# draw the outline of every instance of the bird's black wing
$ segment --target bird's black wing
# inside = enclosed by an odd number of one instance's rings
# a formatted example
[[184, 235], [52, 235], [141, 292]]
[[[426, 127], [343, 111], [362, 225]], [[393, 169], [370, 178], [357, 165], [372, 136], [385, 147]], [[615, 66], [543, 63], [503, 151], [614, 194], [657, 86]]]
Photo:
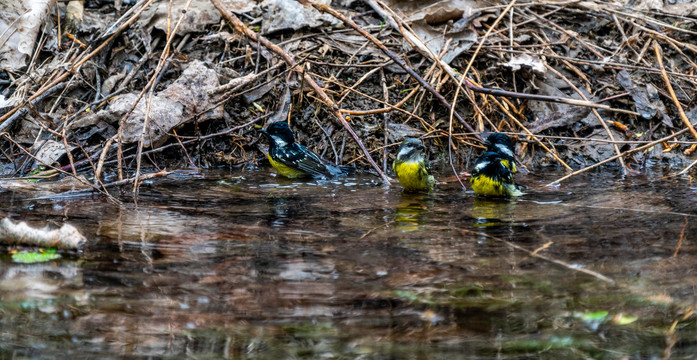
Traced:
[[322, 158], [302, 145], [294, 143], [286, 151], [280, 152], [277, 155], [278, 160], [284, 164], [302, 171], [314, 177], [331, 177], [343, 174], [342, 170], [337, 167], [332, 165], [326, 160]]
[[513, 183], [514, 181], [514, 176], [511, 170], [500, 161], [498, 161], [498, 165], [499, 169], [498, 176], [506, 183]]

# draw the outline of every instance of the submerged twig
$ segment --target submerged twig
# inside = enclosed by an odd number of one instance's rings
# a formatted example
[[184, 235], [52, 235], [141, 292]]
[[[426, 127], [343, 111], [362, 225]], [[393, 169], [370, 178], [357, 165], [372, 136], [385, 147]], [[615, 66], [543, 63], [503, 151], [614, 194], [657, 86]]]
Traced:
[[673, 255], [674, 258], [677, 258], [679, 252], [681, 248], [685, 238], [685, 233], [689, 222], [687, 216], [685, 218], [685, 222], [682, 228], [679, 239], [678, 245], [677, 245]]
[[[104, 189], [112, 187], [130, 184], [134, 183], [136, 181], [144, 181], [154, 179], [154, 178], [165, 177], [172, 173], [172, 172], [164, 170], [156, 173], [143, 174], [136, 179], [135, 177], [127, 179], [115, 181], [110, 183], [106, 183], [102, 185]], [[101, 191], [96, 188], [88, 188], [84, 189], [78, 189], [50, 195], [33, 198], [30, 200], [48, 199], [61, 198], [92, 193], [92, 192], [97, 191]]]
[[527, 253], [529, 256], [541, 259], [563, 267], [570, 270], [583, 273], [594, 277], [597, 279], [614, 285], [615, 281], [597, 272], [590, 270], [578, 267], [563, 261], [549, 257], [527, 249], [514, 243], [484, 233], [461, 229], [460, 231], [463, 233], [473, 234], [478, 236], [482, 236], [495, 241], [500, 242], [510, 247]]

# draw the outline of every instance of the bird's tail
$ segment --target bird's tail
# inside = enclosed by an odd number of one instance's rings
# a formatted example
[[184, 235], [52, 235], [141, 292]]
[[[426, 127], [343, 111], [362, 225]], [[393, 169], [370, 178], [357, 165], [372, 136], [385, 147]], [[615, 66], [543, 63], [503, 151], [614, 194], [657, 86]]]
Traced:
[[346, 175], [350, 175], [355, 173], [356, 172], [356, 168], [354, 166], [348, 165], [340, 165], [339, 168], [343, 174], [344, 173]]
[[511, 197], [518, 197], [523, 195], [526, 193], [522, 192], [528, 187], [514, 183], [510, 185], [509, 192], [509, 193]]

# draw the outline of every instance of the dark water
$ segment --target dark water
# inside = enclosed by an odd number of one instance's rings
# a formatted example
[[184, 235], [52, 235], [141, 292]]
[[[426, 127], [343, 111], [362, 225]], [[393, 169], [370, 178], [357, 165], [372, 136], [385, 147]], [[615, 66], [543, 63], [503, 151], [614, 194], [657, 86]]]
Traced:
[[81, 253], [63, 252], [60, 260], [36, 264], [16, 264], [5, 254], [0, 262], [0, 358], [109, 358], [124, 357], [221, 358], [422, 359], [497, 358], [501, 359], [564, 358], [637, 359], [694, 358], [697, 353], [697, 325], [692, 310], [697, 299], [696, 190], [685, 177], [653, 182], [643, 176], [622, 180], [611, 172], [582, 175], [552, 189], [542, 186], [560, 174], [518, 176], [520, 181], [530, 186], [526, 196], [513, 201], [478, 200], [454, 184], [441, 185], [432, 195], [403, 195], [397, 186], [382, 188], [372, 176], [329, 182], [293, 182], [277, 178], [267, 172], [211, 173], [198, 177], [177, 176], [143, 185], [138, 203], [118, 206], [98, 196], [31, 200], [32, 193], [5, 190], [0, 193], [3, 215], [30, 221], [69, 222], [79, 227], [90, 241]]

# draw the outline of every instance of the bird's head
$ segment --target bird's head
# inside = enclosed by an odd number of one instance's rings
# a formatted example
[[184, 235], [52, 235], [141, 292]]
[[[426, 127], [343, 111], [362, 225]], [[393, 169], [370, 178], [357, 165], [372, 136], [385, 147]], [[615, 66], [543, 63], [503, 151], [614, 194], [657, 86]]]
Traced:
[[283, 121], [278, 121], [280, 122], [275, 122], [269, 125], [266, 130], [260, 129], [258, 131], [267, 136], [272, 143], [278, 146], [282, 147], [293, 144], [295, 141], [294, 136], [288, 124]]
[[402, 162], [411, 161], [421, 161], [424, 157], [424, 153], [425, 147], [419, 139], [413, 138], [407, 138], [402, 142], [397, 155], [397, 160]]
[[509, 158], [514, 158], [515, 150], [514, 145], [512, 141], [507, 135], [500, 133], [492, 133], [487, 137], [486, 142], [488, 152], [498, 152], [504, 155]]
[[489, 176], [500, 176], [502, 171], [508, 171], [502, 163], [502, 157], [500, 153], [491, 151], [487, 151], [478, 159], [474, 167], [473, 173], [480, 173], [485, 174]]

